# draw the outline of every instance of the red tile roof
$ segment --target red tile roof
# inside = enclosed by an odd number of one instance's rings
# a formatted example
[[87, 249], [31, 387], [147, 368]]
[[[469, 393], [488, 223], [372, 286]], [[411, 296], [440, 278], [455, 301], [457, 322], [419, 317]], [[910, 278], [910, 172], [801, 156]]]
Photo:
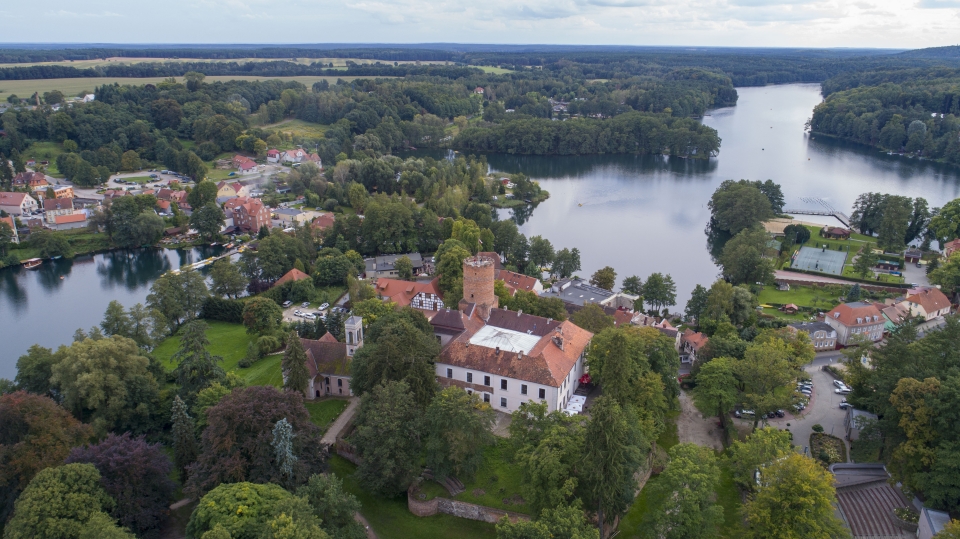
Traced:
[[43, 206], [44, 210], [49, 211], [57, 210], [62, 209], [74, 209], [73, 200], [72, 198], [58, 198], [54, 199], [43, 199]]
[[324, 230], [333, 226], [335, 219], [334, 215], [331, 213], [324, 213], [317, 217], [312, 221], [312, 227], [319, 230]]
[[68, 215], [59, 215], [54, 217], [56, 225], [63, 224], [81, 222], [86, 220], [86, 215], [81, 212]]
[[7, 206], [20, 206], [27, 195], [26, 193], [10, 192], [0, 192], [0, 205]]
[[944, 252], [947, 257], [949, 257], [955, 252], [960, 250], [960, 239], [955, 239], [945, 244], [944, 248]]
[[[529, 292], [534, 292], [534, 287], [538, 281], [535, 277], [528, 276], [507, 270], [502, 269], [498, 272], [497, 279], [502, 280], [507, 287], [516, 290], [521, 290]], [[495, 256], [494, 260], [499, 261], [499, 256]]]
[[681, 335], [681, 343], [689, 343], [695, 351], [701, 349], [710, 339], [702, 333], [693, 331], [687, 328]]
[[856, 302], [838, 305], [827, 314], [827, 318], [833, 319], [838, 321], [845, 326], [850, 327], [872, 325], [883, 320], [881, 311], [874, 305], [862, 302]]
[[[551, 327], [556, 329], [546, 332], [535, 346], [526, 354], [501, 351], [483, 346], [469, 344], [470, 339], [482, 325], [475, 329], [469, 329], [448, 344], [441, 353], [438, 363], [446, 364], [554, 387], [560, 387], [591, 340], [593, 334], [568, 321], [553, 325], [548, 323], [547, 319], [539, 317], [531, 317], [539, 319], [538, 328]], [[491, 321], [495, 317], [500, 309], [491, 309]], [[517, 316], [515, 312], [506, 311], [508, 318]]]
[[293, 268], [275, 282], [274, 286], [278, 286], [288, 282], [292, 282], [311, 278], [308, 274], [295, 268]]
[[442, 298], [442, 295], [439, 290], [437, 278], [429, 282], [416, 282], [385, 278], [378, 278], [375, 288], [378, 295], [396, 303], [400, 307], [409, 306], [415, 296], [421, 293], [432, 294]]
[[945, 308], [949, 308], [951, 304], [949, 298], [940, 290], [932, 287], [922, 291], [919, 293], [906, 298], [906, 302], [914, 303], [922, 306], [926, 313], [931, 313]]

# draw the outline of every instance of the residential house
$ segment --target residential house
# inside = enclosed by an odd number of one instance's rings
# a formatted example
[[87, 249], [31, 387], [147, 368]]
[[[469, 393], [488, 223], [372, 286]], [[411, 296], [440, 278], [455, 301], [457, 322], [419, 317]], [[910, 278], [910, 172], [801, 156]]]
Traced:
[[301, 148], [285, 151], [280, 157], [280, 160], [285, 163], [294, 163], [313, 162], [322, 168], [321, 159], [316, 153], [311, 153]]
[[845, 240], [850, 239], [851, 231], [847, 229], [838, 227], [824, 226], [820, 231], [820, 236], [829, 239], [838, 239]]
[[568, 278], [557, 282], [541, 294], [544, 297], [557, 297], [570, 304], [581, 306], [591, 303], [596, 303], [606, 307], [632, 309], [635, 301], [640, 297], [621, 292], [615, 292], [594, 286], [579, 278]]
[[915, 248], [909, 248], [904, 252], [904, 256], [906, 263], [911, 264], [915, 264], [920, 262], [922, 258], [922, 250]]
[[23, 216], [38, 211], [39, 207], [38, 201], [28, 194], [17, 192], [0, 192], [0, 210], [6, 211], [9, 214], [16, 216]]
[[81, 101], [82, 103], [86, 103], [93, 102], [95, 99], [95, 94], [86, 94], [82, 97]]
[[908, 309], [911, 316], [923, 318], [926, 321], [941, 317], [950, 313], [951, 305], [950, 300], [939, 288], [929, 287], [913, 295], [909, 296], [900, 304]]
[[916, 533], [903, 530], [895, 520], [895, 509], [912, 505], [899, 489], [895, 488], [883, 464], [875, 463], [836, 463], [829, 466], [829, 470], [833, 475], [833, 483], [836, 489], [837, 513], [844, 521], [852, 539], [916, 539]]
[[304, 212], [295, 208], [281, 208], [273, 211], [273, 217], [280, 220], [283, 225], [288, 226], [294, 223], [302, 223], [309, 222], [309, 216]]
[[412, 264], [412, 271], [414, 275], [421, 274], [423, 267], [423, 259], [420, 253], [413, 253], [390, 255], [385, 255], [364, 259], [365, 265], [365, 275], [367, 279], [371, 278], [378, 279], [382, 277], [393, 278], [398, 277], [398, 273], [395, 267], [396, 260], [402, 256], [408, 257]]
[[87, 216], [82, 210], [68, 215], [60, 215], [56, 217], [52, 225], [47, 225], [54, 230], [66, 230], [70, 229], [83, 228], [88, 225]]
[[498, 271], [497, 279], [503, 281], [506, 287], [512, 295], [521, 290], [528, 292], [532, 292], [538, 295], [542, 294], [544, 290], [543, 286], [540, 280], [536, 278], [507, 270], [502, 269]]
[[797, 323], [789, 324], [790, 327], [797, 331], [802, 331], [808, 333], [811, 343], [817, 352], [836, 349], [837, 339], [837, 332], [834, 328], [827, 324], [822, 322], [813, 322], [811, 323]]
[[960, 239], [956, 239], [946, 243], [943, 248], [945, 258], [950, 258], [954, 252], [960, 251]]
[[898, 326], [911, 317], [910, 310], [907, 306], [901, 303], [890, 305], [876, 305], [881, 311], [885, 319], [884, 329], [886, 333], [893, 330]]
[[688, 329], [681, 332], [678, 351], [680, 355], [682, 363], [694, 363], [697, 359], [696, 354], [709, 342], [709, 338], [705, 334]]
[[159, 198], [156, 202], [157, 214], [165, 216], [172, 215], [171, 202], [168, 200], [159, 200]]
[[478, 86], [478, 87], [475, 88], [474, 93], [476, 94], [483, 95], [484, 93], [484, 88]]
[[[461, 313], [464, 329], [459, 335], [447, 341], [435, 363], [437, 377], [441, 385], [459, 387], [470, 393], [475, 393], [497, 410], [506, 413], [515, 412], [524, 401], [545, 402], [549, 411], [564, 410], [579, 386], [581, 377], [584, 373], [585, 353], [593, 334], [568, 321], [563, 322], [504, 309], [492, 308], [486, 321], [478, 317], [479, 310], [475, 303], [467, 303]], [[444, 312], [442, 321], [448, 324], [454, 321]], [[488, 285], [492, 294], [492, 275]]]
[[217, 184], [217, 198], [224, 197], [229, 197], [242, 196], [243, 186], [238, 182], [230, 182], [222, 181]]
[[73, 198], [57, 198], [55, 199], [47, 199], [43, 200], [43, 206], [45, 214], [45, 219], [48, 224], [55, 224], [57, 216], [72, 215], [74, 212]]
[[33, 195], [39, 202], [46, 197], [48, 189], [52, 189], [54, 194], [54, 198], [75, 198], [74, 192], [72, 186], [59, 186], [61, 185], [51, 186], [46, 186], [35, 188]]
[[837, 331], [837, 343], [842, 346], [846, 346], [852, 343], [855, 337], [862, 336], [875, 343], [882, 339], [885, 319], [879, 309], [873, 303], [859, 302], [840, 304], [826, 315], [825, 322]]
[[334, 215], [329, 212], [323, 212], [312, 220], [311, 225], [314, 230], [314, 232], [318, 234], [325, 230], [330, 228], [334, 225], [335, 219]]
[[288, 282], [294, 282], [306, 279], [311, 279], [310, 275], [307, 274], [299, 269], [293, 268], [276, 281], [273, 286], [279, 286], [284, 284]]
[[228, 200], [224, 205], [225, 217], [233, 219], [234, 226], [245, 232], [256, 232], [263, 226], [271, 227], [270, 210], [258, 199], [246, 197], [238, 197]]
[[13, 216], [9, 215], [5, 217], [0, 217], [0, 222], [6, 223], [11, 229], [13, 234], [12, 238], [12, 242], [16, 244], [20, 244], [19, 233]]
[[29, 171], [19, 173], [13, 178], [12, 183], [13, 186], [18, 188], [27, 187], [34, 191], [37, 188], [46, 188], [49, 184], [49, 183], [44, 173]]
[[255, 161], [247, 157], [240, 155], [235, 155], [232, 160], [233, 166], [237, 169], [239, 174], [243, 175], [255, 173], [258, 171], [258, 167]]
[[306, 363], [309, 374], [309, 383], [306, 393], [308, 400], [328, 396], [352, 396], [350, 369], [350, 363], [357, 350], [363, 346], [363, 335], [362, 318], [352, 315], [344, 323], [346, 342], [340, 342], [329, 333], [317, 340], [307, 339], [300, 339], [307, 357]]
[[266, 159], [268, 163], [279, 163], [281, 156], [281, 152], [276, 149], [271, 149], [267, 151]]
[[396, 303], [400, 307], [409, 306], [413, 308], [429, 311], [436, 311], [444, 308], [444, 303], [438, 287], [438, 278], [428, 282], [417, 282], [386, 278], [380, 278], [376, 280], [375, 289], [379, 299]]
[[951, 520], [949, 513], [935, 510], [924, 507], [921, 510], [920, 517], [918, 522], [917, 539], [931, 539], [943, 530]]

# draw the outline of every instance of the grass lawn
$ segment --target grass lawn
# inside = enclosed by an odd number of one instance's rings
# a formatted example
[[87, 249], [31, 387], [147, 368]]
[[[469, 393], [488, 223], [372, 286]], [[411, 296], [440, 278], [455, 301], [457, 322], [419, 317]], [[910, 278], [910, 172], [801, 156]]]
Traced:
[[311, 421], [320, 428], [324, 430], [338, 417], [347, 406], [349, 402], [347, 399], [330, 398], [319, 401], [305, 401], [305, 406], [309, 412]]
[[507, 69], [498, 67], [490, 66], [469, 66], [472, 67], [476, 67], [482, 70], [486, 73], [499, 74], [512, 73], [515, 71]]
[[[281, 122], [262, 126], [262, 129], [266, 131], [275, 131], [288, 132], [302, 137], [315, 138], [322, 138], [328, 126], [321, 124], [309, 122], [297, 119], [290, 119]], [[288, 144], [292, 150], [292, 144]]]
[[56, 159], [63, 151], [62, 144], [54, 142], [35, 142], [22, 152], [24, 162], [33, 158], [38, 163], [42, 161], [48, 161], [49, 163], [46, 167], [45, 174], [56, 176], [61, 176], [56, 164]]
[[[237, 363], [246, 355], [248, 343], [253, 340], [253, 336], [246, 333], [246, 327], [240, 324], [235, 324], [219, 321], [205, 320], [208, 326], [206, 336], [210, 343], [207, 349], [211, 354], [221, 356], [224, 360], [221, 365], [225, 371], [238, 370]], [[168, 370], [173, 370], [175, 366], [171, 358], [180, 346], [179, 334], [165, 339], [153, 350], [153, 354]], [[237, 372], [251, 371], [270, 358], [265, 358], [249, 369], [242, 369]]]
[[742, 532], [739, 514], [741, 503], [740, 493], [733, 480], [731, 469], [721, 461], [720, 471], [721, 470], [720, 482], [716, 491], [718, 504], [723, 507], [724, 513], [724, 522], [721, 528], [721, 532], [720, 536], [726, 539], [736, 539]]
[[679, 443], [677, 420], [680, 414], [680, 410], [674, 410], [667, 413], [665, 420], [666, 423], [664, 431], [660, 434], [657, 440], [657, 445], [666, 450], [668, 450]]
[[[107, 235], [103, 233], [94, 233], [88, 232], [85, 228], [61, 231], [67, 238], [76, 255], [109, 249], [112, 245]], [[10, 249], [9, 252], [21, 260], [25, 260], [30, 258], [39, 257], [39, 249], [29, 245], [29, 242], [24, 242], [19, 245], [17, 249]]]
[[515, 503], [520, 496], [522, 483], [521, 473], [517, 466], [507, 461], [506, 455], [508, 441], [499, 437], [496, 444], [485, 449], [484, 454], [484, 462], [473, 481], [467, 482], [461, 478], [466, 490], [458, 495], [453, 499], [521, 513], [529, 513], [528, 506]]
[[356, 496], [362, 505], [361, 513], [368, 521], [378, 536], [383, 539], [405, 539], [409, 538], [428, 539], [494, 539], [496, 535], [494, 525], [443, 514], [430, 517], [417, 517], [409, 512], [405, 495], [389, 499], [375, 496], [361, 489], [355, 477], [356, 466], [341, 457], [333, 455], [329, 462], [331, 470], [342, 479], [345, 490]]
[[[901, 276], [897, 276], [884, 273], [879, 273], [880, 280], [878, 282], [874, 276], [873, 280], [880, 283], [893, 283], [900, 284], [905, 282], [905, 278]], [[846, 277], [858, 278], [862, 278], [861, 276], [855, 273], [853, 267], [849, 266], [845, 266], [842, 275]]]
[[[832, 291], [832, 287], [812, 287], [791, 285], [791, 289], [787, 291], [781, 291], [772, 286], [764, 287], [757, 297], [760, 304], [787, 304], [792, 303], [799, 306], [818, 308], [823, 308], [833, 305], [840, 294]], [[788, 316], [774, 310], [777, 316]], [[819, 302], [814, 302], [815, 298], [819, 298]]]
[[121, 178], [127, 182], [134, 182], [142, 185], [156, 180], [148, 176], [139, 176], [135, 177], [127, 177]]
[[271, 355], [258, 361], [248, 368], [237, 368], [236, 371], [244, 380], [248, 386], [261, 385], [267, 386], [282, 387], [283, 383], [280, 364], [282, 359], [282, 354]]

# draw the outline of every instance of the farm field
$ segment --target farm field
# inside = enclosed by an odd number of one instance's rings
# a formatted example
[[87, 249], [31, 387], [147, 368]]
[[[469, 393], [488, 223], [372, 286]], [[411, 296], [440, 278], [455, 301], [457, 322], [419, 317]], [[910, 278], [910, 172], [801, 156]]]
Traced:
[[[272, 61], [288, 61], [300, 64], [307, 65], [317, 62], [321, 62], [326, 64], [333, 63], [335, 67], [346, 67], [348, 61], [360, 64], [373, 64], [377, 62], [393, 64], [394, 60], [386, 60], [351, 58], [246, 58], [224, 59], [178, 58], [121, 57], [111, 57], [104, 59], [78, 60], [71, 61], [12, 63], [0, 63], [0, 68], [40, 66], [67, 66], [82, 69], [114, 65], [129, 65], [143, 63], [201, 62], [219, 63], [232, 62], [242, 63]], [[450, 63], [444, 61], [421, 61], [420, 64], [439, 65]], [[407, 64], [416, 63], [415, 61], [396, 61], [400, 64]], [[507, 70], [491, 72], [507, 72]]]
[[[105, 84], [118, 83], [122, 85], [133, 85], [156, 84], [166, 79], [165, 77], [146, 77], [134, 78], [112, 77], [92, 77], [86, 78], [11, 80], [0, 81], [0, 100], [4, 100], [13, 93], [22, 98], [26, 98], [37, 92], [41, 94], [54, 90], [59, 90], [68, 96], [75, 96], [81, 92], [89, 93], [94, 91], [95, 87]], [[353, 80], [358, 77], [302, 76], [278, 77], [248, 76], [209, 76], [204, 79], [205, 83], [218, 82], [224, 82], [232, 80], [272, 80], [297, 81], [308, 87], [321, 80], [326, 80], [330, 83], [335, 83], [338, 78], [347, 81]]]

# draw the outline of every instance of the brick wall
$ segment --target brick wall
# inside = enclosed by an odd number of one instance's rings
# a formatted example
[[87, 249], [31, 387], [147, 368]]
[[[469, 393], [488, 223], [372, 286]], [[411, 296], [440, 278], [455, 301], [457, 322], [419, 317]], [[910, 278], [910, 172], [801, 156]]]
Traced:
[[496, 524], [504, 516], [515, 522], [519, 520], [530, 520], [530, 516], [489, 507], [450, 499], [442, 497], [437, 497], [430, 500], [418, 500], [416, 487], [412, 486], [408, 491], [408, 508], [411, 513], [420, 517], [432, 516], [440, 513], [447, 514], [461, 518]]

